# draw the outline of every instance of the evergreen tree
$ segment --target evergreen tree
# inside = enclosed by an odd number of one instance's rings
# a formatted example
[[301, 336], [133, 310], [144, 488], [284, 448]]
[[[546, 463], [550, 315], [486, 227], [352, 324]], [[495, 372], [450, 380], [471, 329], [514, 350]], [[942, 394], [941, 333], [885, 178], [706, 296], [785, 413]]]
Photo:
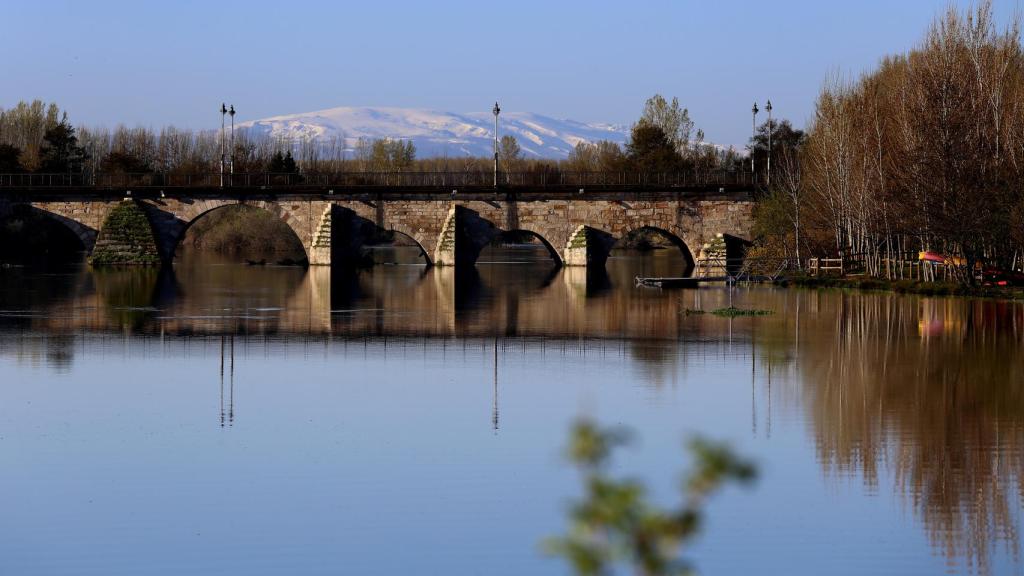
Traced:
[[284, 172], [284, 157], [282, 151], [277, 151], [272, 156], [269, 162], [268, 162], [266, 170], [271, 173], [280, 173]]
[[[805, 141], [805, 135], [804, 131], [794, 128], [788, 119], [772, 120], [771, 139], [773, 174], [779, 169], [784, 158], [795, 156]], [[768, 135], [769, 125], [767, 121], [758, 127], [757, 133], [750, 141], [750, 147], [758, 174], [765, 174], [767, 170], [768, 147], [769, 139]]]
[[283, 172], [291, 174], [298, 173], [299, 171], [297, 164], [292, 155], [290, 150], [286, 152], [286, 153], [283, 159]]
[[279, 149], [271, 158], [267, 166], [267, 171], [273, 173], [281, 173], [292, 174], [300, 172], [290, 150], [283, 154]]
[[24, 171], [20, 161], [22, 151], [18, 147], [8, 144], [0, 144], [0, 174], [5, 174], [20, 173]]
[[127, 173], [131, 174], [146, 173], [152, 172], [152, 169], [145, 160], [134, 155], [129, 152], [115, 151], [108, 154], [100, 163], [100, 171], [110, 173]]
[[70, 125], [65, 114], [57, 125], [49, 129], [45, 133], [40, 165], [40, 171], [46, 173], [63, 173], [80, 172], [87, 157], [85, 150], [79, 144], [74, 127]]
[[400, 169], [407, 169], [411, 167], [416, 157], [416, 148], [414, 144], [411, 140], [407, 140], [400, 150]]
[[675, 172], [683, 169], [684, 165], [682, 157], [678, 153], [676, 147], [661, 128], [645, 121], [641, 121], [633, 127], [630, 140], [627, 146], [627, 156], [634, 169], [641, 172]]

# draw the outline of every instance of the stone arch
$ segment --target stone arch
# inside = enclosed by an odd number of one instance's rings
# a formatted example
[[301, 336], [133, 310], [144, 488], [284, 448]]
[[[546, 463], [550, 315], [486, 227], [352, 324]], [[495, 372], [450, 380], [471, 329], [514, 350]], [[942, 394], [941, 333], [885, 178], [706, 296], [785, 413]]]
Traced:
[[83, 249], [87, 254], [91, 254], [95, 245], [99, 231], [75, 219], [45, 208], [40, 206], [26, 203], [27, 204], [15, 204], [8, 210], [4, 211], [0, 218], [6, 218], [15, 215], [19, 207], [27, 209], [34, 213], [39, 214], [51, 221], [59, 223], [72, 232], [79, 240]]
[[422, 237], [423, 235], [413, 230], [407, 226], [396, 224], [386, 228], [389, 232], [398, 233], [414, 241], [419, 248], [427, 266], [433, 266], [433, 261], [430, 253], [427, 248], [426, 239]]
[[286, 224], [300, 244], [308, 261], [310, 257], [311, 248], [306, 238], [305, 231], [297, 228], [290, 213], [278, 202], [260, 200], [256, 201], [232, 200], [206, 200], [187, 205], [187, 208], [175, 214], [180, 223], [172, 233], [168, 250], [169, 259], [173, 259], [176, 252], [188, 231], [194, 224], [205, 216], [217, 210], [233, 206], [250, 206], [268, 212]]
[[564, 263], [562, 254], [549, 240], [543, 232], [534, 227], [527, 225], [525, 226], [521, 225], [512, 229], [501, 229], [499, 233], [504, 234], [522, 232], [528, 233], [538, 240], [545, 248], [548, 252], [556, 266], [562, 266]]
[[439, 250], [443, 251], [447, 227], [451, 226], [448, 240], [451, 245], [446, 247], [452, 251], [451, 263], [460, 262], [464, 265], [474, 266], [483, 250], [500, 236], [520, 232], [526, 233], [538, 240], [547, 252], [556, 266], [564, 265], [565, 261], [560, 246], [552, 243], [552, 239], [558, 239], [557, 229], [547, 224], [544, 219], [538, 219], [528, 214], [518, 215], [518, 206], [513, 202], [508, 209], [517, 213], [512, 216], [490, 202], [471, 202], [467, 204], [456, 204], [448, 214], [451, 221], [442, 226], [438, 239]]
[[696, 257], [686, 241], [680, 236], [665, 227], [652, 223], [643, 222], [629, 228], [620, 235], [616, 240], [616, 245], [630, 235], [643, 231], [653, 232], [665, 238], [679, 250], [686, 264], [687, 273], [692, 273], [695, 269]]

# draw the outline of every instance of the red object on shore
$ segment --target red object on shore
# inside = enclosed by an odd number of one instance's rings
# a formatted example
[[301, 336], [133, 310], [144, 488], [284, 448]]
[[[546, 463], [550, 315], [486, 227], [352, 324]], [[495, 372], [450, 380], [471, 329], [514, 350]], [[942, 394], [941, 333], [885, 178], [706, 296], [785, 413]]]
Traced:
[[982, 279], [984, 285], [1007, 286], [1020, 286], [1024, 285], [1024, 273], [1013, 271], [994, 268], [984, 268]]

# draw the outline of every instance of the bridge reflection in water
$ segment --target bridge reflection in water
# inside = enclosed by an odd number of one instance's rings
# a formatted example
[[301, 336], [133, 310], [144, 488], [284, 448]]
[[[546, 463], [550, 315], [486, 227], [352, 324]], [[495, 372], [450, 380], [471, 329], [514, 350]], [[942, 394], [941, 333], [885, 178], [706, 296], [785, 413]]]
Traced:
[[[4, 274], [5, 311], [0, 316], [0, 356], [70, 368], [76, 353], [208, 357], [221, 350], [222, 422], [234, 423], [234, 395], [244, 396], [244, 381], [235, 389], [233, 365], [253, 355], [347, 355], [356, 346], [378, 355], [422, 349], [422, 355], [468, 354], [484, 363], [492, 402], [486, 408], [494, 434], [508, 418], [499, 405], [504, 367], [549, 356], [611, 358], [634, 364], [642, 373], [638, 381], [656, 393], [672, 388], [690, 366], [749, 366], [750, 437], [764, 439], [780, 427], [795, 424], [807, 437], [820, 471], [838, 486], [861, 484], [864, 494], [894, 493], [920, 526], [936, 554], [946, 557], [951, 565], [987, 574], [993, 554], [1019, 559], [1024, 481], [1024, 305], [1006, 302], [770, 289], [739, 289], [732, 295], [739, 305], [774, 310], [772, 317], [730, 319], [688, 313], [726, 305], [730, 297], [723, 288], [662, 292], [631, 287], [637, 264], [611, 262], [605, 275], [587, 274], [586, 269], [556, 269], [540, 263], [478, 266], [474, 273], [406, 266], [383, 266], [348, 276], [331, 275], [328, 269], [260, 268], [182, 264], [174, 270], [82, 271], [54, 279]], [[656, 273], [666, 264], [656, 255], [640, 263]], [[714, 382], [727, 395], [738, 383]]]
[[[206, 259], [162, 269], [84, 269], [68, 275], [35, 277], [6, 274], [10, 304], [32, 308], [31, 314], [9, 314], [3, 321], [53, 334], [83, 331], [129, 333], [141, 336], [242, 334], [359, 337], [384, 336], [467, 337], [514, 336], [561, 338], [674, 339], [690, 333], [685, 309], [725, 305], [719, 291], [698, 291], [667, 298], [656, 292], [630, 290], [637, 267], [609, 265], [609, 271], [570, 267], [555, 267], [545, 262], [473, 267], [461, 270], [450, 267], [385, 266], [345, 274], [325, 267], [264, 267], [214, 263]], [[651, 271], [671, 268], [671, 254], [650, 258]], [[24, 281], [38, 285], [38, 289], [22, 290]]]

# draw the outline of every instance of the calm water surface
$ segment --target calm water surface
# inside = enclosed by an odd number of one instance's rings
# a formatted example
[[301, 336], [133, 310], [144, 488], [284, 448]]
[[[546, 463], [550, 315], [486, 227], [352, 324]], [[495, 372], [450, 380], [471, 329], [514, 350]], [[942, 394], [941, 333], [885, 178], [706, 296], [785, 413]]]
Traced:
[[[687, 462], [682, 441], [692, 433], [729, 441], [760, 464], [761, 478], [752, 488], [729, 488], [711, 502], [706, 530], [689, 554], [703, 574], [1020, 574], [1024, 458], [1024, 306], [1002, 302], [757, 288], [660, 291], [633, 287], [636, 274], [672, 274], [674, 262], [662, 253], [614, 258], [603, 275], [550, 267], [526, 250], [493, 250], [469, 273], [407, 265], [380, 266], [358, 274], [185, 260], [168, 271], [76, 271], [45, 274], [10, 268], [0, 275], [0, 575], [222, 574], [566, 574], [566, 565], [539, 552], [540, 539], [564, 531], [566, 507], [579, 493], [579, 478], [560, 456], [570, 423], [581, 415], [633, 428], [639, 440], [617, 458], [617, 471], [645, 479], [660, 502], [676, 502], [675, 485]], [[727, 306], [731, 296], [736, 305], [771, 309], [773, 316], [732, 320], [686, 312]]]

